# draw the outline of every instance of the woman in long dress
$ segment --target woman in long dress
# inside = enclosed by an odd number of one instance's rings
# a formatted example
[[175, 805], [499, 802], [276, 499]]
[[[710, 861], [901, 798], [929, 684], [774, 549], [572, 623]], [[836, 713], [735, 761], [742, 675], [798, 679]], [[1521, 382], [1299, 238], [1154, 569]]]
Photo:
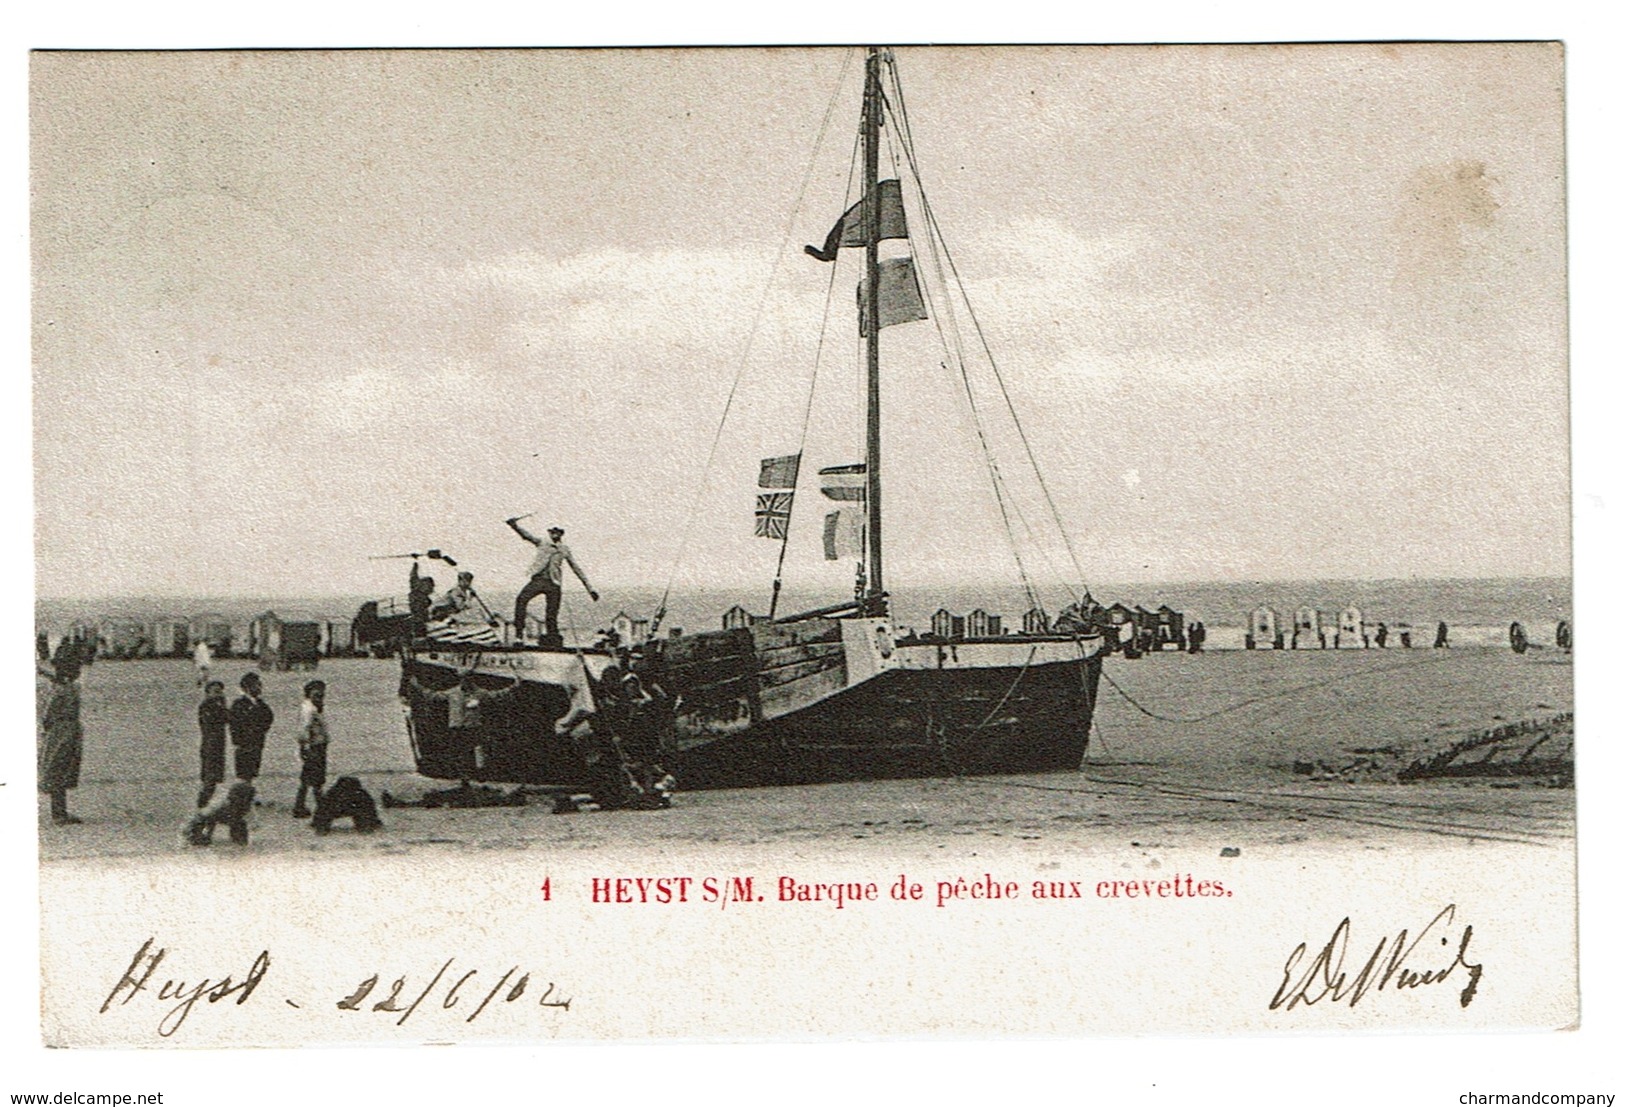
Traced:
[[82, 821], [69, 813], [67, 807], [67, 791], [78, 785], [82, 755], [82, 729], [80, 719], [80, 697], [77, 682], [80, 667], [67, 657], [58, 662], [53, 678], [53, 693], [41, 724], [43, 737], [39, 757], [39, 791], [50, 795], [52, 821], [58, 825], [75, 825]]

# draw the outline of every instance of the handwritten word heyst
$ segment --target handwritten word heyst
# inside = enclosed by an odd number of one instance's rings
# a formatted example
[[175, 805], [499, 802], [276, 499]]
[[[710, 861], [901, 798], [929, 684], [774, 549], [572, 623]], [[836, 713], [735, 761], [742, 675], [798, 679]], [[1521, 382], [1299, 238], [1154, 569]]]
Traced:
[[490, 1008], [515, 1007], [569, 1011], [573, 1000], [554, 983], [514, 964], [501, 973], [448, 958], [433, 972], [399, 973], [388, 984], [389, 974], [371, 973], [315, 997], [280, 994], [276, 983], [269, 984], [273, 961], [270, 951], [261, 950], [240, 976], [177, 965], [168, 947], [156, 946], [156, 938], [148, 938], [138, 949], [101, 1004], [100, 1015], [118, 1014], [136, 1003], [136, 1009], [156, 1010], [158, 1017], [153, 1029], [159, 1037], [169, 1038], [180, 1030], [201, 1003], [205, 1008], [231, 1000], [226, 1009], [244, 1006], [260, 992], [275, 993], [274, 998], [257, 1002], [281, 1003], [295, 1009], [385, 1016], [401, 1027], [421, 1009], [472, 1024]]
[[856, 904], [890, 902], [933, 904], [939, 909], [958, 904], [992, 904], [1016, 901], [1121, 900], [1187, 900], [1229, 898], [1235, 893], [1221, 882], [1186, 874], [1125, 880], [1047, 879], [1017, 880], [985, 872], [971, 875], [956, 874], [918, 878], [902, 872], [893, 880], [811, 880], [789, 874], [768, 878], [751, 875], [707, 876], [685, 875], [608, 876], [591, 878], [588, 890], [591, 904], [615, 905], [665, 905], [710, 904], [724, 909], [732, 904], [822, 904], [840, 910]]

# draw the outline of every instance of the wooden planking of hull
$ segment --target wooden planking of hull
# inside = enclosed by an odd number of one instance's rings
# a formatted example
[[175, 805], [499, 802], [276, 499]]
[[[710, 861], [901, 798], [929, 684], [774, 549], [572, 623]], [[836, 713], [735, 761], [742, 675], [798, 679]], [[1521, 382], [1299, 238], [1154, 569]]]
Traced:
[[[1098, 638], [1018, 637], [953, 642], [893, 641], [888, 620], [852, 618], [754, 626], [649, 642], [637, 668], [647, 687], [663, 690], [667, 708], [657, 727], [661, 761], [686, 789], [910, 776], [1031, 772], [1077, 769], [1086, 751], [1100, 672], [1101, 642]], [[600, 732], [614, 728], [616, 716], [592, 696], [614, 659], [607, 654], [526, 649], [478, 653], [421, 650], [404, 663], [408, 724], [420, 773], [442, 779], [586, 787], [594, 775], [580, 742], [556, 733], [556, 725], [574, 708], [603, 709], [592, 721]]]

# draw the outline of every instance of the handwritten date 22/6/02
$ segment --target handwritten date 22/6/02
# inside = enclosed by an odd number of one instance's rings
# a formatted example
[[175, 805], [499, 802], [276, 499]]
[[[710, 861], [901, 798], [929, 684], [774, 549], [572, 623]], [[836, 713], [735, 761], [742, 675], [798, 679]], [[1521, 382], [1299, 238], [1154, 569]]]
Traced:
[[513, 1004], [529, 996], [542, 1007], [569, 1010], [572, 1000], [562, 995], [554, 982], [533, 982], [530, 972], [521, 973], [518, 966], [511, 967], [487, 987], [479, 969], [453, 970], [455, 958], [448, 958], [420, 990], [405, 976], [399, 976], [379, 994], [380, 976], [376, 973], [361, 981], [352, 992], [335, 1004], [340, 1011], [364, 1011], [398, 1014], [397, 1025], [403, 1025], [444, 982], [444, 989], [439, 994], [438, 1007], [450, 1011], [466, 1004], [471, 1008], [464, 1021], [472, 1024], [494, 1001], [501, 1005]]
[[[171, 963], [170, 950], [149, 937], [138, 949], [100, 1006], [100, 1015], [125, 1010], [149, 1009], [156, 1002], [159, 1014], [155, 1029], [159, 1037], [172, 1037], [200, 1005], [217, 1010], [244, 1006], [257, 994], [272, 993], [278, 988], [270, 950], [262, 950], [239, 980], [229, 973], [204, 971], [194, 964], [178, 966]], [[425, 1004], [471, 1024], [489, 1008], [523, 1004], [568, 1011], [572, 1002], [553, 982], [541, 982], [515, 964], [499, 976], [495, 972], [458, 965], [455, 958], [448, 958], [421, 988], [416, 985], [419, 979], [402, 975], [382, 987], [377, 973], [361, 981], [335, 1005], [341, 1012], [370, 1011], [396, 1016], [396, 1025], [402, 1025]], [[285, 994], [281, 998], [288, 1007], [303, 1010], [306, 1005]]]

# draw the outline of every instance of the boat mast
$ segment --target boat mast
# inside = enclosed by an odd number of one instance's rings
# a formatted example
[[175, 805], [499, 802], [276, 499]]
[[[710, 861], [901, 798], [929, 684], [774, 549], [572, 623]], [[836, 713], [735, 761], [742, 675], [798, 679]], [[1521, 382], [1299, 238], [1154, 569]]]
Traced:
[[879, 244], [881, 217], [878, 189], [879, 144], [883, 113], [880, 78], [883, 51], [876, 46], [867, 51], [862, 122], [865, 272], [868, 295], [864, 306], [867, 343], [866, 466], [867, 540], [869, 566], [864, 607], [865, 614], [883, 614], [885, 601], [882, 566], [880, 410], [880, 287]]

